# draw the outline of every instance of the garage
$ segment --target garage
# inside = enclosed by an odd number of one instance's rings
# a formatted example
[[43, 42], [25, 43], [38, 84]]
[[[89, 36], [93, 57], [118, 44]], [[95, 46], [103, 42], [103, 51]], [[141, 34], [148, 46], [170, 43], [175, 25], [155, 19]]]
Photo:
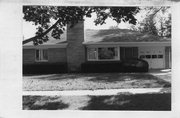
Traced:
[[139, 47], [139, 58], [140, 58], [148, 62], [150, 70], [151, 69], [156, 69], [165, 68], [165, 51], [164, 53], [165, 47], [163, 46], [146, 46], [148, 47], [141, 46], [143, 47]]

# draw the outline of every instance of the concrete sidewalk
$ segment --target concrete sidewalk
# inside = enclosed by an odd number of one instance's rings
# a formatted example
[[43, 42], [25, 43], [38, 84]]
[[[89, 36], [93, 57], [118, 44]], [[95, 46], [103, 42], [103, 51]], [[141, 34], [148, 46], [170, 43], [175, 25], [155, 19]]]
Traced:
[[64, 96], [79, 95], [95, 95], [99, 96], [112, 95], [117, 95], [119, 93], [124, 92], [128, 92], [133, 94], [137, 94], [152, 93], [163, 93], [167, 92], [166, 93], [171, 91], [171, 88], [134, 88], [130, 89], [115, 89], [99, 90], [82, 90], [66, 91], [23, 91], [23, 95], [48, 95], [46, 96], [53, 95], [60, 95]]
[[156, 75], [160, 75], [171, 74], [171, 69], [150, 69], [148, 73]]

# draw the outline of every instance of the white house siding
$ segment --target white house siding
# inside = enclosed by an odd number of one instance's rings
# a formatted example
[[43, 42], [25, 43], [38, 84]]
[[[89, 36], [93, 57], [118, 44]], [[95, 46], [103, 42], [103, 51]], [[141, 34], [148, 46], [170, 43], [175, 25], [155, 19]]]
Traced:
[[23, 64], [30, 64], [35, 62], [35, 49], [23, 49]]
[[170, 46], [166, 46], [165, 49], [165, 67], [167, 68], [171, 68], [172, 60], [171, 47]]
[[[66, 48], [42, 48], [44, 49], [48, 49], [48, 61], [45, 63], [52, 63], [65, 62], [67, 61], [66, 50]], [[23, 49], [23, 64], [31, 64], [36, 63], [35, 56], [35, 50], [37, 49]], [[39, 61], [38, 63], [40, 63]]]
[[62, 62], [66, 62], [67, 61], [66, 48], [50, 48], [52, 49], [48, 49], [48, 61], [51, 63]]

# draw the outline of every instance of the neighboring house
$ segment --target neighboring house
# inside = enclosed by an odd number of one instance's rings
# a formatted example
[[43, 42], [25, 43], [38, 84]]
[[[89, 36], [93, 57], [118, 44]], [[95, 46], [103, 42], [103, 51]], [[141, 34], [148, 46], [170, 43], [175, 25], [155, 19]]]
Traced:
[[62, 36], [60, 40], [51, 39], [47, 42], [41, 45], [35, 46], [31, 43], [25, 44], [23, 47], [23, 64], [49, 63], [58, 63], [60, 62], [67, 63], [68, 69], [70, 71], [81, 71], [81, 64], [87, 61], [120, 61], [124, 59], [136, 58], [140, 58], [146, 60], [149, 64], [149, 68], [152, 69], [167, 68], [171, 68], [171, 39], [163, 38], [155, 36], [148, 34], [143, 34], [136, 31], [125, 29], [118, 29], [96, 30], [84, 30], [84, 22], [80, 22], [72, 28], [67, 28], [67, 30]]

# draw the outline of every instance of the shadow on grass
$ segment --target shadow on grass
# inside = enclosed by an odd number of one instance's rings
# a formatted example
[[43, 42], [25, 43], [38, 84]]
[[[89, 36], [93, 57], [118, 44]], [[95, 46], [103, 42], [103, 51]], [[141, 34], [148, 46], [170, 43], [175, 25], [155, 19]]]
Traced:
[[[166, 90], [163, 90], [163, 92], [156, 93], [136, 94], [132, 94], [128, 92], [120, 93], [117, 94], [119, 95], [103, 96], [54, 96], [23, 96], [23, 110], [60, 110], [67, 109], [65, 110], [72, 109], [76, 109], [77, 106], [79, 106], [78, 109], [81, 110], [131, 110], [152, 111], [170, 111], [171, 109], [171, 93]], [[66, 102], [66, 103], [63, 102], [67, 101]], [[84, 101], [83, 103], [81, 102]]]
[[36, 79], [51, 80], [57, 80], [72, 79], [78, 78], [85, 75], [75, 74], [48, 74], [46, 75], [24, 75], [24, 77], [31, 77], [30, 80], [31, 78]]
[[41, 96], [40, 96], [23, 96], [23, 110], [55, 110], [67, 108], [69, 107], [69, 105], [64, 103], [60, 100], [58, 100], [58, 97]]
[[[37, 76], [33, 78], [33, 76], [29, 79], [34, 79], [51, 80], [66, 80], [81, 79], [86, 81], [99, 82], [103, 82], [107, 83], [108, 82], [110, 83], [123, 82], [131, 80], [136, 80], [142, 82], [140, 83], [144, 82], [140, 80], [146, 80], [151, 81], [149, 80], [154, 80], [157, 82], [154, 82], [165, 87], [171, 87], [171, 83], [162, 79], [161, 78], [151, 74], [147, 73], [70, 73], [68, 74], [57, 74], [47, 75]], [[151, 86], [151, 83], [149, 82], [149, 85], [146, 86]], [[169, 78], [171, 77], [167, 77], [165, 78]]]
[[[89, 79], [89, 81], [100, 82], [118, 82], [122, 81], [135, 80], [148, 80], [148, 81], [152, 80], [156, 80], [156, 83], [160, 84], [158, 85], [163, 85], [165, 87], [171, 87], [171, 83], [162, 79], [159, 77], [155, 76], [151, 74], [145, 73], [122, 73], [124, 74], [120, 73], [113, 74], [109, 73], [111, 74], [106, 74], [99, 76], [97, 76], [93, 78]], [[151, 83], [149, 83], [149, 86], [151, 86]]]
[[88, 105], [80, 109], [85, 110], [150, 110], [163, 111], [167, 111], [171, 110], [171, 94], [169, 93], [157, 94], [153, 93], [149, 94], [131, 94], [127, 93], [123, 94], [121, 92], [121, 94], [113, 96], [88, 96], [92, 99], [88, 102]]
[[128, 79], [129, 79], [133, 80], [131, 79], [144, 80], [150, 80], [157, 79], [157, 77], [153, 75], [146, 73], [114, 73], [116, 74], [108, 73], [104, 73], [106, 74], [102, 74], [98, 75], [95, 77], [89, 80], [94, 81], [98, 81], [113, 82], [120, 81], [124, 81]]

